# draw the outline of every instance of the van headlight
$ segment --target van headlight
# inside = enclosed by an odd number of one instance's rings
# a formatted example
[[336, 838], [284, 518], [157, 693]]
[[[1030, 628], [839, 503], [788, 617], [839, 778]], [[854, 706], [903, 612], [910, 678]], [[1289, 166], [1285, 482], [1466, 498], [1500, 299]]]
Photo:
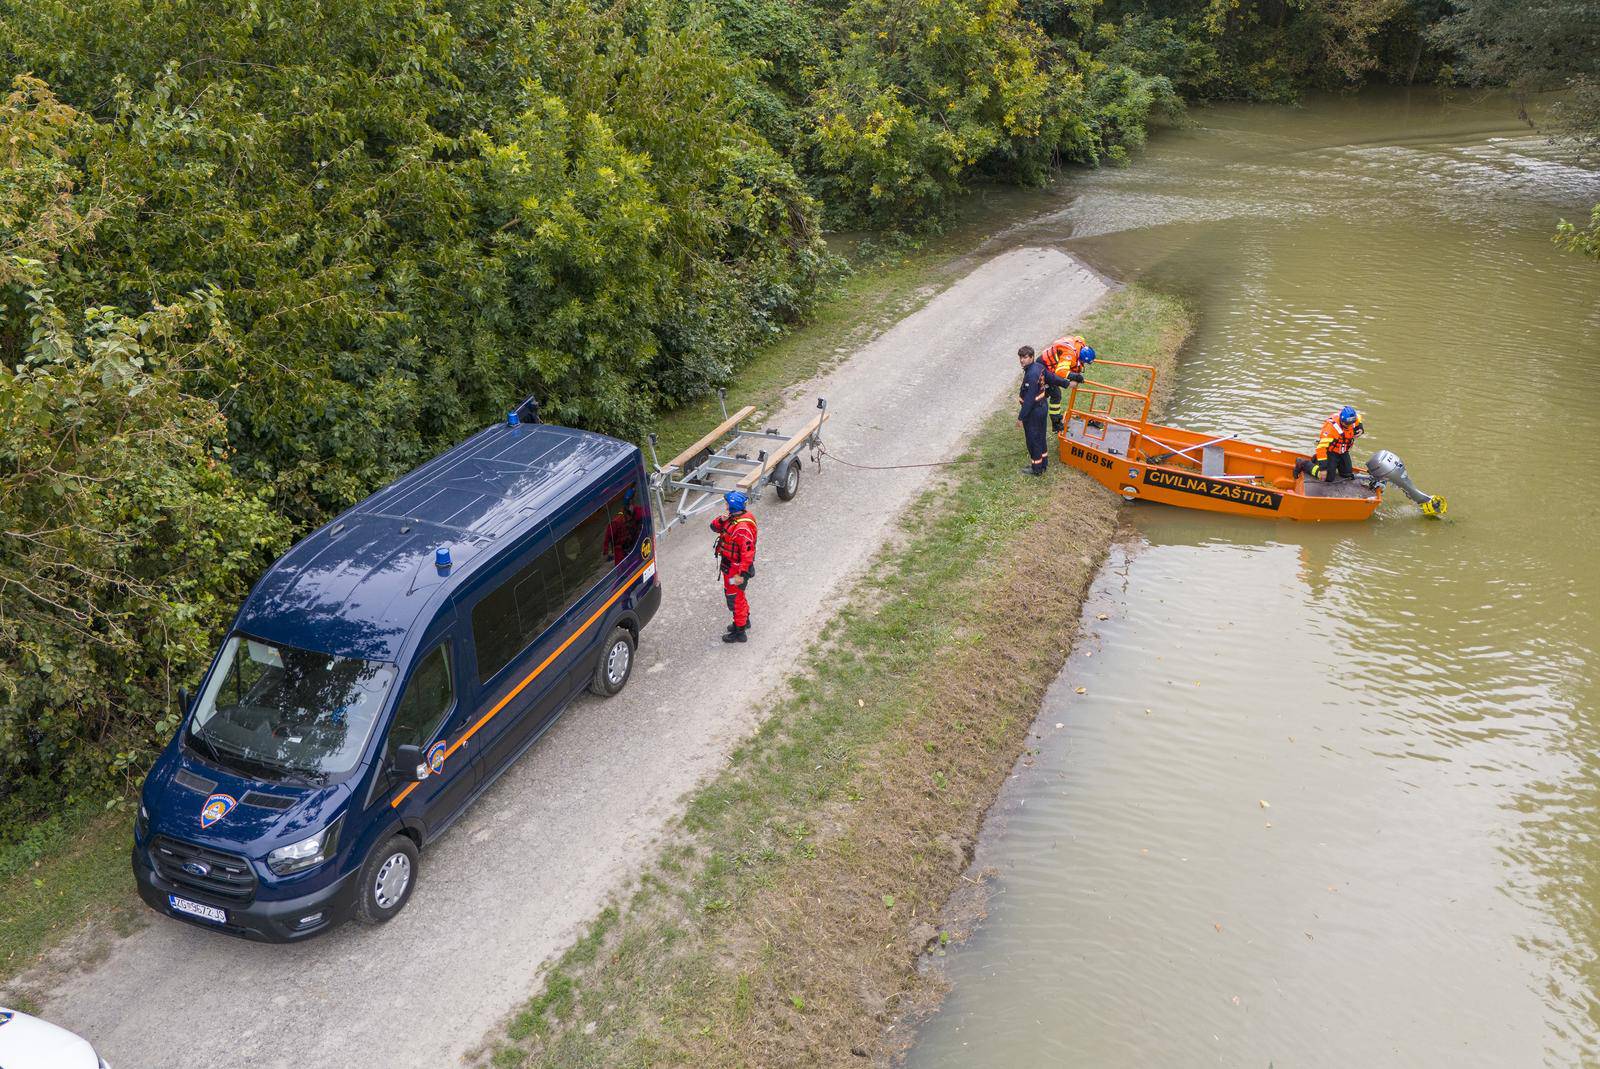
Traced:
[[147, 837], [149, 829], [149, 815], [145, 805], [141, 803], [138, 809], [135, 825], [135, 837], [137, 841], [142, 841]]
[[272, 850], [267, 857], [268, 867], [276, 874], [282, 876], [304, 871], [328, 860], [336, 849], [339, 831], [342, 821], [341, 817], [316, 834], [292, 844]]

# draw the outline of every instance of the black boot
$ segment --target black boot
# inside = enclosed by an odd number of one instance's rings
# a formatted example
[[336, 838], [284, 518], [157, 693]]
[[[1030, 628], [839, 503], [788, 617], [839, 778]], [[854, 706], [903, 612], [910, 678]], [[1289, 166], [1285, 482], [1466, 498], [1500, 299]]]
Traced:
[[747, 642], [746, 628], [734, 626], [722, 636], [722, 640], [726, 643], [742, 643]]
[[[735, 625], [730, 623], [726, 629], [725, 628], [726, 633], [731, 634], [740, 629]], [[752, 622], [748, 621], [743, 630], [747, 631], [750, 627]]]

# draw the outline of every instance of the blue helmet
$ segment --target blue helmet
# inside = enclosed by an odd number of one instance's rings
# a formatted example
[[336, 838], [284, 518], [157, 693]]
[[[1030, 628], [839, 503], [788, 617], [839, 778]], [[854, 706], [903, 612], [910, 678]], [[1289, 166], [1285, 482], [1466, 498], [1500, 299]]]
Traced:
[[1339, 414], [1339, 419], [1342, 424], [1350, 425], [1358, 420], [1358, 412], [1354, 407], [1346, 405], [1342, 408]]
[[747, 504], [747, 497], [743, 492], [736, 490], [725, 492], [724, 499], [730, 514], [745, 511]]
[[1089, 364], [1095, 361], [1097, 355], [1095, 351], [1092, 347], [1086, 345], [1082, 349], [1079, 355], [1081, 363], [1085, 364]]

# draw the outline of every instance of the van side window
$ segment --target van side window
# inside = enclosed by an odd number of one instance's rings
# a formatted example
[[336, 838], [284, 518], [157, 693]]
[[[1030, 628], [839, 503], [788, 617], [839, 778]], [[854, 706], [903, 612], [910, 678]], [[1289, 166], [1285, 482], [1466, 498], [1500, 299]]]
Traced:
[[646, 519], [646, 512], [636, 501], [636, 488], [632, 487], [614, 499], [606, 506], [609, 517], [605, 533], [604, 551], [612, 565], [620, 565], [637, 547]]
[[644, 510], [635, 503], [635, 489], [631, 487], [590, 514], [560, 542], [561, 564], [566, 602], [571, 604], [580, 598], [636, 548], [644, 521]]
[[559, 542], [559, 549], [564, 598], [569, 604], [581, 597], [614, 566], [605, 550], [606, 532], [611, 517], [607, 507], [602, 507], [592, 512]]
[[559, 572], [554, 556], [548, 551], [517, 576], [515, 588], [522, 638], [520, 649], [531, 643], [564, 612], [566, 605], [563, 598]]
[[480, 684], [488, 681], [535, 641], [570, 608], [636, 548], [645, 523], [646, 511], [636, 503], [636, 489], [631, 487], [585, 517], [553, 546], [481, 599], [471, 611]]
[[473, 609], [472, 616], [479, 683], [486, 682], [533, 642], [564, 611], [565, 605], [556, 548], [543, 553], [480, 600]]
[[387, 762], [398, 747], [404, 745], [422, 746], [430, 742], [453, 704], [453, 688], [446, 642], [437, 647], [423, 659], [413, 674], [398, 707], [389, 733], [385, 757]]

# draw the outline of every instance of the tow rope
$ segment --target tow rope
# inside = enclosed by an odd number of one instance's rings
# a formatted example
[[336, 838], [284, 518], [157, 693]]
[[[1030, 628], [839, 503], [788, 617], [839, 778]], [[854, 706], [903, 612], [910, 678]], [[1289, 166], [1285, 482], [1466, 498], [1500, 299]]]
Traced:
[[[913, 469], [929, 468], [978, 463], [977, 458], [966, 458], [935, 462], [883, 465], [868, 465], [855, 463], [844, 459], [829, 451], [824, 447], [820, 447], [816, 454], [825, 456], [843, 465], [854, 469], [879, 471]], [[819, 468], [821, 460], [817, 460]]]

